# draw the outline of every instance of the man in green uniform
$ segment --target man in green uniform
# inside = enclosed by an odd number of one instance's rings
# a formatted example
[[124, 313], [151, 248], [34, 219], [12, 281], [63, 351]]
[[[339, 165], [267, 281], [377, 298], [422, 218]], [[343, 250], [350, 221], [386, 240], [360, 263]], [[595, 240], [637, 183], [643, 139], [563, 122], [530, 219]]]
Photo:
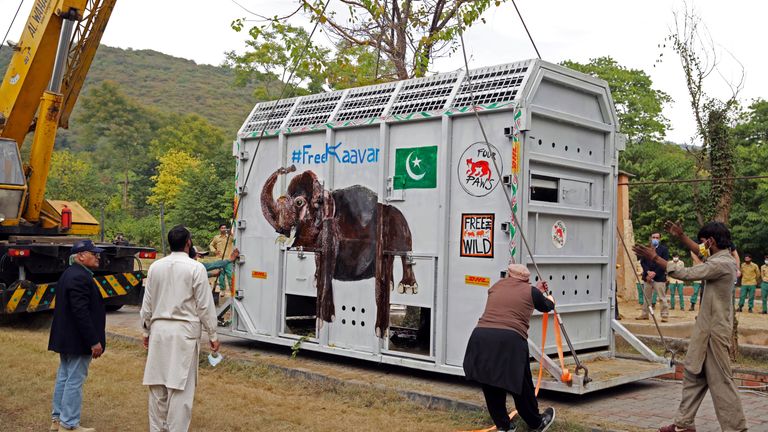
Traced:
[[751, 254], [748, 253], [744, 255], [744, 262], [741, 266], [741, 285], [738, 312], [742, 312], [747, 296], [749, 299], [749, 313], [753, 312], [755, 293], [760, 270], [758, 266], [752, 260]]
[[[671, 276], [668, 277], [670, 296], [670, 307], [673, 311], [675, 307], [675, 300], [676, 292], [679, 298], [680, 310], [685, 310], [683, 293], [684, 285], [683, 281], [675, 278]], [[679, 260], [679, 256], [674, 253], [672, 261], [676, 270], [684, 268], [684, 263]]]
[[764, 258], [764, 263], [761, 267], [761, 277], [762, 281], [761, 286], [762, 314], [768, 314], [768, 309], [766, 308], [768, 300], [768, 253]]
[[733, 319], [733, 309], [731, 301], [731, 291], [737, 270], [736, 262], [730, 253], [731, 235], [727, 227], [720, 222], [709, 222], [700, 229], [697, 237], [702, 244], [697, 244], [685, 235], [680, 225], [667, 221], [666, 226], [671, 235], [677, 238], [687, 248], [700, 254], [705, 263], [676, 271], [672, 264], [658, 256], [654, 248], [640, 245], [633, 246], [635, 253], [649, 261], [665, 267], [673, 277], [686, 281], [702, 280], [703, 284], [699, 313], [695, 322], [684, 363], [682, 399], [673, 424], [660, 428], [658, 432], [695, 432], [695, 421], [696, 412], [709, 389], [719, 424], [723, 431], [747, 431], [746, 421], [737, 389], [733, 381], [729, 350]]

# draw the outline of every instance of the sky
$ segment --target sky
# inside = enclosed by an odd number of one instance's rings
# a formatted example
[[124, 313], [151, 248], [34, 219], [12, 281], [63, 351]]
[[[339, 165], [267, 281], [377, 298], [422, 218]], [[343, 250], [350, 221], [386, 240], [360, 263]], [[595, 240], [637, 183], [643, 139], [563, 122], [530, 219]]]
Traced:
[[[655, 87], [669, 94], [675, 101], [664, 108], [664, 115], [673, 123], [666, 139], [679, 143], [689, 143], [695, 133], [684, 77], [679, 62], [670, 49], [659, 48], [674, 25], [673, 10], [684, 10], [682, 0], [585, 0], [578, 2], [563, 0], [517, 0], [517, 4], [544, 60], [558, 62], [568, 59], [583, 63], [600, 56], [610, 56], [625, 67], [644, 70], [651, 76]], [[226, 51], [243, 51], [247, 34], [234, 32], [229, 25], [235, 18], [257, 18], [247, 11], [269, 16], [286, 14], [296, 8], [296, 2], [289, 0], [236, 0], [239, 5], [232, 0], [119, 0], [101, 43], [121, 48], [150, 49], [207, 64], [221, 65]], [[731, 91], [725, 80], [739, 82], [742, 65], [746, 74], [740, 99], [747, 104], [757, 97], [768, 98], [768, 58], [765, 54], [765, 19], [768, 15], [768, 1], [738, 0], [728, 3], [712, 0], [689, 0], [687, 4], [696, 10], [711, 35], [721, 60], [719, 73], [710, 76], [707, 89], [714, 96], [729, 98]], [[486, 24], [477, 24], [464, 34], [470, 69], [534, 58], [535, 54], [511, 2], [485, 12]], [[0, 30], [4, 35], [20, 0], [0, 0]], [[452, 57], [437, 60], [431, 69], [435, 72], [447, 72], [464, 67], [460, 51]], [[17, 40], [34, 0], [23, 0], [21, 11], [8, 36], [8, 40]], [[306, 19], [299, 17], [292, 23], [312, 29]], [[331, 0], [330, 8], [342, 9], [340, 0]], [[327, 37], [319, 35], [320, 41], [327, 41]]]

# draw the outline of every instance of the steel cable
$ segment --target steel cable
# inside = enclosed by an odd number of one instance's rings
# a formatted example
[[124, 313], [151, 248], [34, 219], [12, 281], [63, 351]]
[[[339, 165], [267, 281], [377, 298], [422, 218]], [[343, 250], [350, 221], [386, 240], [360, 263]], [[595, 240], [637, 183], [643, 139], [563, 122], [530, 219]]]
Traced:
[[7, 38], [17, 17], [20, 10], [25, 0], [21, 0], [17, 9], [5, 34], [2, 40], [2, 42], [0, 42], [0, 50], [2, 50], [2, 46], [4, 45]]
[[[265, 132], [275, 112], [277, 107], [284, 96], [288, 87], [294, 76], [303, 58], [320, 23], [320, 17], [318, 17], [312, 30], [308, 36], [305, 45], [294, 63], [290, 74], [287, 80], [285, 80], [280, 94], [274, 103], [268, 115], [260, 132], [254, 153], [244, 180], [242, 184], [245, 186], [249, 179]], [[240, 207], [240, 199], [238, 199], [233, 212], [232, 220], [229, 227], [233, 227], [239, 213]], [[222, 253], [222, 259], [226, 259], [226, 249], [232, 234], [232, 229], [230, 228], [225, 243], [224, 250]], [[319, 16], [323, 16], [331, 0], [327, 0]], [[218, 283], [218, 277], [215, 283]]]
[[[501, 170], [495, 157], [490, 144], [483, 124], [478, 112], [472, 82], [463, 35], [462, 23], [460, 14], [457, 14], [458, 24], [458, 31], [460, 39], [465, 68], [465, 78], [469, 91], [472, 104], [472, 110], [476, 118], [488, 151], [491, 156], [496, 173], [501, 180], [502, 176]], [[537, 274], [539, 280], [543, 281], [544, 279], [536, 262], [515, 212], [512, 198], [509, 190], [505, 186], [503, 189], [512, 217], [512, 221], [517, 228], [523, 243]], [[558, 321], [562, 332], [576, 365], [575, 371], [577, 375], [579, 370], [584, 370], [584, 385], [591, 381], [588, 374], [588, 369], [581, 363], [569, 337], [562, 318], [554, 308], [553, 313], [557, 315]]]
[[[645, 296], [645, 290], [643, 290], [643, 298], [645, 303], [648, 307], [649, 313], [653, 320], [655, 326], [665, 350], [665, 356], [668, 352], [671, 355], [670, 364], [674, 364], [677, 352], [669, 347], [664, 337], [657, 321], [652, 303], [652, 299]], [[618, 226], [617, 225], [616, 229], [624, 249], [630, 262], [632, 261], [632, 256], [629, 251], [628, 247]], [[633, 273], [639, 285], [643, 285], [639, 275], [637, 273], [636, 269], [633, 268]]]

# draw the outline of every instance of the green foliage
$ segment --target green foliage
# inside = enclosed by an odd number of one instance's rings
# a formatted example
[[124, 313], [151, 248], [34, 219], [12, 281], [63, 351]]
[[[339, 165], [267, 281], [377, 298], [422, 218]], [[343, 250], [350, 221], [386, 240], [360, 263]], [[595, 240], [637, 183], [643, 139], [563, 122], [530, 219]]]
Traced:
[[187, 171], [197, 169], [201, 163], [199, 159], [182, 150], [172, 149], [159, 158], [158, 174], [152, 177], [154, 184], [151, 194], [148, 199], [149, 204], [158, 205], [163, 202], [167, 209], [172, 209], [176, 206], [176, 202], [179, 195], [186, 192], [188, 184], [184, 177]]
[[392, 63], [381, 58], [378, 52], [369, 47], [354, 45], [344, 40], [337, 44], [334, 56], [327, 63], [327, 79], [329, 87], [336, 90], [371, 85], [394, 79], [395, 75], [395, 69]]
[[[740, 180], [734, 190], [733, 205], [731, 212], [731, 223], [734, 239], [741, 253], [749, 252], [758, 257], [768, 253], [768, 226], [765, 222], [768, 214], [768, 179]], [[760, 99], [752, 103], [748, 109], [742, 116], [732, 132], [735, 145], [735, 174], [739, 176], [768, 176], [768, 101]]]
[[[289, 97], [321, 92], [327, 89], [341, 89], [378, 83], [391, 80], [394, 76], [394, 68], [390, 62], [380, 58], [378, 51], [368, 46], [355, 45], [345, 41], [340, 41], [333, 51], [309, 41], [307, 32], [302, 28], [276, 21], [266, 25], [252, 27], [249, 32], [251, 39], [246, 42], [247, 50], [242, 54], [231, 52], [227, 53], [227, 64], [237, 72], [237, 83], [242, 85], [260, 82], [254, 93], [256, 98], [269, 100], [276, 99], [280, 96]], [[233, 23], [233, 29], [240, 31], [243, 27], [243, 20], [238, 20]], [[284, 90], [283, 82], [287, 82], [295, 67], [295, 72], [290, 86]]]
[[[708, 182], [698, 183], [670, 183], [630, 186], [630, 201], [632, 218], [637, 241], [646, 242], [653, 231], [662, 230], [664, 220], [680, 220], [689, 235], [694, 235], [702, 223], [715, 216], [718, 206], [711, 193], [712, 185]], [[768, 179], [735, 180], [729, 225], [732, 231], [734, 241], [741, 254], [748, 252], [759, 257], [768, 252], [768, 226], [765, 222], [765, 216], [768, 212]], [[694, 179], [698, 170], [697, 161], [705, 157], [703, 148], [698, 147], [683, 149], [676, 145], [650, 142], [643, 144], [630, 144], [622, 158], [622, 169], [635, 174], [632, 182], [684, 179]], [[734, 176], [768, 176], [768, 101], [758, 100], [740, 117], [734, 127], [718, 131], [734, 144], [733, 161], [730, 165]], [[675, 242], [667, 242], [672, 252], [684, 253]], [[712, 175], [709, 170], [698, 172], [698, 177], [707, 178]], [[699, 214], [708, 216], [700, 220]]]
[[97, 170], [89, 160], [66, 150], [53, 153], [46, 190], [46, 198], [61, 200], [76, 201], [93, 215], [97, 216], [103, 202], [108, 196], [104, 188], [104, 183]]
[[159, 205], [164, 202], [168, 227], [183, 222], [202, 238], [210, 238], [221, 221], [231, 218], [235, 164], [231, 154], [231, 139], [223, 130], [212, 125], [199, 115], [166, 114], [147, 107], [125, 95], [116, 83], [106, 82], [90, 89], [80, 100], [82, 109], [72, 122], [72, 130], [68, 135], [70, 148], [54, 151], [47, 197], [78, 200], [93, 214], [98, 215], [103, 208], [106, 214], [105, 232], [107, 240], [111, 240], [120, 232], [133, 243], [158, 247], [160, 243]]
[[592, 58], [589, 63], [583, 64], [571, 61], [561, 62], [563, 66], [600, 78], [608, 82], [618, 115], [621, 132], [627, 135], [630, 143], [638, 143], [652, 141], [661, 141], [670, 126], [669, 121], [663, 116], [662, 111], [665, 104], [672, 102], [671, 97], [664, 92], [653, 88], [653, 83], [649, 75], [641, 69], [629, 69], [619, 64], [611, 57]]
[[[197, 64], [193, 61], [172, 56], [151, 50], [123, 49], [100, 45], [84, 84], [81, 96], [85, 94], [93, 87], [99, 87], [104, 81], [111, 81], [119, 87], [123, 94], [143, 107], [164, 112], [184, 115], [195, 114], [202, 116], [211, 124], [224, 130], [228, 136], [233, 136], [242, 124], [244, 118], [256, 102], [252, 94], [258, 82], [247, 84], [245, 89], [234, 84], [235, 71], [228, 67]], [[78, 139], [66, 131], [60, 131], [57, 146], [67, 148]], [[11, 50], [5, 47], [0, 50], [0, 79], [2, 79], [10, 58]], [[82, 107], [76, 104], [72, 117], [79, 115]]]
[[[257, 87], [254, 95], [259, 99], [277, 99], [280, 95], [281, 83], [287, 81], [293, 71], [297, 80], [306, 84], [306, 91], [296, 87], [282, 97], [300, 94], [321, 92], [326, 79], [324, 63], [327, 59], [329, 50], [312, 43], [307, 32], [302, 28], [283, 23], [276, 20], [269, 25], [251, 27], [249, 34], [251, 39], [246, 41], [247, 49], [241, 56], [232, 51], [227, 53], [227, 63], [236, 70], [237, 83], [242, 84], [260, 81], [265, 84]], [[242, 29], [242, 21], [237, 21], [232, 25], [235, 30]], [[273, 87], [277, 92], [272, 91]]]
[[196, 238], [205, 238], [210, 239], [215, 232], [219, 223], [232, 219], [234, 192], [234, 182], [232, 178], [220, 178], [216, 176], [214, 167], [209, 163], [202, 163], [198, 169], [188, 170], [182, 177], [187, 185], [183, 194], [178, 195], [175, 209], [169, 212], [169, 219], [173, 224], [182, 223], [190, 229]]
[[293, 359], [297, 358], [298, 355], [300, 351], [302, 343], [308, 340], [309, 340], [309, 336], [304, 335], [299, 338], [291, 347], [291, 354], [290, 358]]
[[706, 134], [711, 145], [706, 148], [709, 158], [709, 166], [713, 179], [709, 193], [709, 202], [713, 204], [710, 211], [705, 213], [706, 219], [719, 220], [728, 223], [732, 205], [732, 195], [734, 191], [734, 180], [729, 179], [734, 173], [735, 148], [731, 140], [730, 115], [731, 108], [727, 105], [713, 100], [706, 106]]
[[172, 114], [167, 121], [157, 132], [149, 145], [153, 155], [157, 157], [173, 149], [180, 149], [194, 155], [199, 155], [204, 158], [217, 158], [223, 155], [230, 156], [231, 150], [230, 144], [232, 139], [220, 128], [213, 126], [204, 118], [196, 114], [186, 115]]
[[137, 244], [143, 246], [149, 246], [158, 249], [162, 246], [159, 212], [154, 214], [136, 218], [123, 214], [113, 215], [105, 222], [105, 241], [112, 241], [118, 234], [122, 234], [133, 244]]
[[[685, 228], [691, 229], [698, 226], [695, 214], [692, 185], [688, 183], [645, 185], [630, 186], [630, 209], [637, 242], [644, 242], [648, 240], [652, 232], [662, 230], [663, 235], [663, 225], [666, 220], [681, 221]], [[636, 175], [631, 182], [683, 179], [690, 179], [694, 170], [695, 164], [693, 159], [686, 151], [674, 144], [650, 142], [645, 144], [629, 144], [624, 159], [627, 163], [621, 168]], [[669, 244], [671, 251], [680, 253], [684, 252], [675, 244]]]
[[101, 86], [92, 88], [80, 101], [82, 110], [73, 120], [76, 131], [77, 143], [72, 150], [85, 151], [91, 154], [98, 167], [112, 176], [115, 185], [122, 184], [119, 189], [123, 191], [123, 207], [143, 209], [148, 193], [148, 178], [156, 163], [147, 150], [152, 136], [159, 128], [163, 120], [162, 116], [142, 107], [137, 103], [127, 98], [113, 82], [104, 82]]
[[[348, 7], [343, 17], [338, 17], [335, 11], [326, 10], [326, 0], [298, 0], [299, 8], [311, 22], [317, 22], [334, 43], [334, 50], [329, 50], [309, 41], [306, 31], [289, 23], [294, 14], [284, 17], [275, 16], [266, 23], [249, 28], [251, 39], [247, 43], [247, 53], [240, 55], [228, 53], [228, 64], [236, 68], [241, 83], [257, 79], [266, 83], [263, 90], [257, 91], [257, 97], [275, 99], [274, 90], [289, 76], [285, 71], [298, 62], [297, 76], [305, 86], [291, 89], [291, 95], [307, 92], [315, 93], [324, 88], [339, 89], [380, 82], [426, 76], [434, 59], [448, 55], [457, 50], [459, 32], [484, 19], [480, 16], [490, 8], [500, 6], [506, 0], [443, 0], [436, 2], [388, 2], [377, 0], [365, 0], [347, 3]], [[245, 19], [232, 22], [232, 28], [237, 32], [245, 30]]]

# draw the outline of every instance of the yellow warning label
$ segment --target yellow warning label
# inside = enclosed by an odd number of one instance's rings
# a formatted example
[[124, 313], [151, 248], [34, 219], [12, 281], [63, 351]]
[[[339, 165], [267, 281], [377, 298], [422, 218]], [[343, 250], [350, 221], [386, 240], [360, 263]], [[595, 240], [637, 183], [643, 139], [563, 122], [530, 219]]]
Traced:
[[490, 277], [485, 277], [469, 275], [465, 275], [465, 284], [470, 285], [474, 285], [486, 287], [490, 286]]
[[251, 273], [252, 278], [261, 279], [267, 279], [267, 272], [253, 271]]

